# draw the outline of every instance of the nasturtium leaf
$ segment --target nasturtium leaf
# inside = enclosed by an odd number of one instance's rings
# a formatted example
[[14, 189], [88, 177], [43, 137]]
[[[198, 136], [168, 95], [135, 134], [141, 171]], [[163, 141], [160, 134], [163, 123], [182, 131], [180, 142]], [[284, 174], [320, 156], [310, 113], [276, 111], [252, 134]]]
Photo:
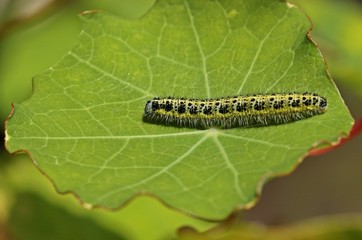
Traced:
[[[333, 142], [350, 130], [352, 120], [335, 86], [329, 77], [323, 60], [317, 48], [307, 37], [311, 24], [302, 12], [293, 6], [282, 1], [270, 0], [261, 1], [247, 0], [192, 1], [188, 0], [159, 0], [149, 13], [137, 21], [127, 21], [103, 12], [92, 12], [81, 16], [83, 26], [78, 45], [56, 65], [34, 79], [34, 92], [32, 97], [23, 103], [14, 105], [14, 111], [6, 127], [6, 145], [9, 152], [26, 151], [43, 172], [49, 176], [61, 192], [74, 192], [84, 202], [92, 206], [120, 207], [137, 194], [152, 194], [168, 205], [200, 217], [211, 219], [222, 219], [237, 207], [242, 208], [254, 202], [259, 188], [269, 177], [291, 171], [306, 154], [309, 149], [321, 142]], [[157, 125], [143, 122], [142, 116], [146, 100], [156, 96], [179, 96], [203, 98], [213, 98], [241, 94], [303, 92], [316, 92], [328, 99], [328, 109], [325, 114], [289, 124], [268, 127], [200, 130]]]

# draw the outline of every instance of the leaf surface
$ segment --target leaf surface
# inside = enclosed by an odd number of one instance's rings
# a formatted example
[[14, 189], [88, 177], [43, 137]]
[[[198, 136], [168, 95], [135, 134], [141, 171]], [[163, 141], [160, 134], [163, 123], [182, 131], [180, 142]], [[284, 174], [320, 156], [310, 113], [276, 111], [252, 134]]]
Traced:
[[[51, 178], [61, 192], [72, 191], [88, 204], [113, 208], [119, 207], [137, 194], [146, 193], [156, 196], [168, 205], [204, 218], [219, 219], [226, 217], [235, 207], [244, 207], [254, 202], [260, 185], [269, 177], [291, 171], [313, 145], [321, 141], [333, 142], [342, 134], [349, 131], [352, 120], [335, 86], [328, 77], [323, 60], [315, 46], [306, 36], [311, 24], [299, 9], [280, 1], [186, 1], [164, 0], [158, 2], [147, 15], [136, 21], [126, 21], [101, 11], [82, 15], [83, 26], [78, 45], [56, 65], [34, 79], [34, 94], [29, 100], [14, 106], [14, 112], [6, 127], [6, 146], [9, 151], [27, 151], [41, 170]], [[325, 114], [289, 124], [255, 128], [240, 128], [225, 130], [199, 130], [157, 125], [141, 122], [145, 101], [156, 96], [183, 96], [193, 98], [212, 98], [242, 94], [304, 92], [315, 92], [328, 99], [328, 109]]]

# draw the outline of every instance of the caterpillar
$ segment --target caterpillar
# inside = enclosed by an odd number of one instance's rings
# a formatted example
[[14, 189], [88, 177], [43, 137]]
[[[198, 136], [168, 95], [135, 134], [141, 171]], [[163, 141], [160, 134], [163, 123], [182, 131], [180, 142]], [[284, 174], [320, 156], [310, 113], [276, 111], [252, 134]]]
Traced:
[[144, 122], [181, 127], [196, 128], [200, 129], [217, 128], [225, 129], [239, 127], [252, 127], [274, 125], [287, 123], [307, 118], [324, 113], [327, 109], [327, 99], [315, 93], [298, 93], [258, 94], [243, 96], [239, 96], [211, 99], [198, 99], [176, 98], [171, 97], [161, 98], [157, 97], [147, 101], [144, 110], [143, 118]]

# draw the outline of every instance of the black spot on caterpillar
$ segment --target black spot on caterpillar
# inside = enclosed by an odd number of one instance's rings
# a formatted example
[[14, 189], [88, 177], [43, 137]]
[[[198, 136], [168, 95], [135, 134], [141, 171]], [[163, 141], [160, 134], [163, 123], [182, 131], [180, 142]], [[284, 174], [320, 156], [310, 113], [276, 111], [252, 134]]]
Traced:
[[307, 118], [324, 113], [327, 108], [327, 100], [316, 93], [304, 93], [272, 94], [266, 94], [228, 97], [215, 99], [197, 99], [175, 98], [171, 97], [163, 98], [157, 98], [147, 101], [144, 111], [143, 120], [146, 122], [171, 126], [207, 129], [212, 127], [225, 129], [239, 127], [250, 127], [274, 125], [287, 123]]

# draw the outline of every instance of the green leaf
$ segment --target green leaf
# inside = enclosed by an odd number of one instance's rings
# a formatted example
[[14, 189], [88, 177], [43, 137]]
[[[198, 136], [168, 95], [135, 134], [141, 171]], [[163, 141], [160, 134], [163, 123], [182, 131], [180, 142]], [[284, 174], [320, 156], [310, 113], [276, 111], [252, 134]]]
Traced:
[[[269, 177], [290, 172], [311, 147], [321, 141], [334, 142], [340, 135], [349, 131], [352, 120], [325, 68], [324, 62], [314, 44], [305, 36], [311, 26], [303, 13], [296, 8], [280, 1], [213, 1], [161, 0], [139, 21], [127, 21], [103, 12], [82, 14], [83, 28], [78, 45], [55, 66], [34, 79], [34, 93], [30, 100], [15, 105], [13, 114], [6, 127], [6, 147], [11, 152], [23, 150], [29, 153], [40, 169], [52, 179], [61, 192], [73, 192], [89, 206], [120, 207], [137, 194], [152, 194], [168, 205], [200, 217], [212, 219], [224, 218], [235, 208], [250, 207], [262, 185]], [[240, 128], [225, 130], [199, 130], [156, 125], [141, 122], [145, 101], [155, 96], [218, 97], [240, 94], [263, 93], [283, 93], [292, 91], [301, 92], [315, 92], [327, 98], [329, 105], [326, 114], [289, 124], [256, 128]]]
[[[128, 1], [110, 0], [98, 1], [80, 0], [71, 4], [59, 5], [47, 14], [40, 14], [35, 20], [31, 18], [26, 20], [18, 21], [23, 18], [19, 16], [14, 29], [11, 28], [12, 24], [5, 29], [0, 29], [7, 33], [0, 38], [1, 49], [0, 54], [0, 73], [0, 118], [1, 122], [5, 121], [11, 109], [11, 103], [28, 99], [32, 92], [31, 79], [35, 74], [48, 68], [50, 64], [56, 63], [68, 51], [70, 47], [74, 46], [76, 37], [80, 31], [79, 22], [76, 14], [89, 9], [100, 9], [104, 10], [108, 9], [113, 11], [123, 18], [130, 18], [134, 19], [144, 14], [154, 4], [154, 0], [142, 0]], [[29, 7], [20, 0], [8, 1], [7, 8], [3, 8], [7, 14], [13, 17], [12, 10], [20, 10]], [[21, 65], [21, 71], [18, 70]], [[36, 57], [36, 61], [32, 60]], [[25, 14], [21, 11], [19, 13]], [[8, 16], [3, 14], [4, 17]]]
[[[73, 222], [76, 215], [79, 221], [85, 220], [77, 225], [86, 225], [90, 221], [95, 220], [110, 231], [121, 236], [126, 236], [127, 239], [166, 239], [176, 238], [177, 235], [176, 230], [183, 226], [189, 226], [201, 232], [206, 230], [215, 225], [215, 224], [183, 214], [179, 211], [168, 208], [155, 199], [147, 196], [140, 197], [131, 202], [123, 211], [106, 211], [103, 209], [96, 209], [92, 211], [83, 208], [79, 205], [79, 201], [70, 195], [60, 195], [55, 191], [53, 186], [44, 175], [37, 170], [26, 155], [21, 155], [13, 156], [10, 163], [4, 165], [4, 160], [9, 161], [4, 154], [0, 154], [0, 207], [4, 212], [0, 217], [0, 221], [11, 227], [18, 235], [27, 235], [28, 239], [42, 233], [30, 233], [23, 229], [18, 228], [17, 226], [26, 228], [35, 229], [38, 224], [47, 229], [52, 229], [56, 221], [62, 219], [66, 222]], [[57, 213], [57, 219], [51, 220], [49, 214], [52, 210], [44, 205], [54, 208], [68, 212], [69, 219], [64, 219]], [[27, 204], [22, 195], [28, 196], [29, 194], [39, 196], [38, 198], [32, 198], [31, 204]], [[20, 206], [30, 209], [24, 214]], [[33, 211], [37, 213], [37, 219], [34, 221]], [[28, 223], [29, 218], [33, 219], [33, 223]], [[43, 206], [40, 210], [36, 206]], [[20, 210], [20, 214], [15, 214]], [[30, 215], [28, 219], [26, 213]]]
[[11, 103], [21, 101], [27, 99], [31, 94], [32, 89], [31, 82], [31, 77], [38, 72], [48, 68], [50, 64], [56, 63], [75, 43], [75, 39], [80, 29], [77, 23], [77, 19], [73, 17], [76, 11], [72, 8], [66, 10], [57, 12], [51, 19], [41, 18], [39, 22], [32, 22], [24, 28], [17, 28], [5, 35], [0, 39], [0, 43], [2, 48], [0, 54], [0, 70], [0, 119], [4, 122], [11, 108]]

